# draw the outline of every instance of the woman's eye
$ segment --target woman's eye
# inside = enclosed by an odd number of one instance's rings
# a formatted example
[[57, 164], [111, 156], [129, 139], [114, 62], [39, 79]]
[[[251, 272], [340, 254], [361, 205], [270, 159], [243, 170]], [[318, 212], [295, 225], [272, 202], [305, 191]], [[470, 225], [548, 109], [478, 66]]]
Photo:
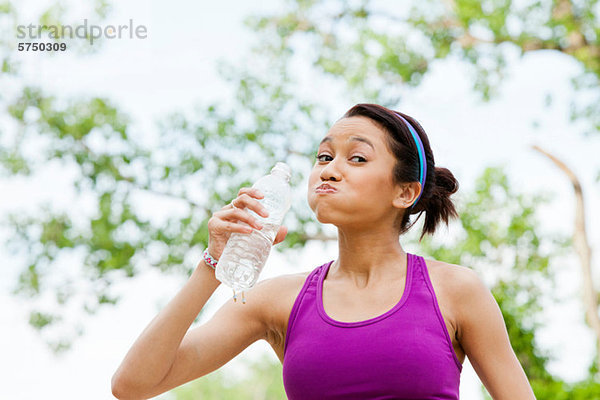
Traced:
[[[323, 162], [327, 161], [329, 160], [324, 160], [323, 157], [327, 157], [331, 158], [332, 157], [326, 154], [321, 154], [316, 157], [317, 160]], [[360, 156], [354, 156], [350, 158], [353, 159], [357, 158], [361, 160], [363, 161], [357, 161], [360, 162], [366, 162], [366, 160], [364, 157]]]

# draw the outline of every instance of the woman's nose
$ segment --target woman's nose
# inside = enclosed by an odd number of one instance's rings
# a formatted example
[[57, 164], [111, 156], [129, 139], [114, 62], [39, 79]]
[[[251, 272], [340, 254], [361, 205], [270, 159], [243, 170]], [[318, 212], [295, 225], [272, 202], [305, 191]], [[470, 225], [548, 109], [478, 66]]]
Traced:
[[325, 165], [321, 171], [320, 176], [321, 180], [325, 181], [328, 180], [339, 181], [341, 177], [341, 176], [338, 165], [336, 159], [335, 159], [331, 161], [330, 161]]

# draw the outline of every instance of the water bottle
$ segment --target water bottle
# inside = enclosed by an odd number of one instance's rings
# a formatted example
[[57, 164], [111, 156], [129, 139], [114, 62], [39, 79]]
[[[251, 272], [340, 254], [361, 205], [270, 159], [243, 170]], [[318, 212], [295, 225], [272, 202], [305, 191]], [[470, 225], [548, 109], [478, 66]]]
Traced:
[[[252, 233], [248, 234], [233, 232], [230, 236], [216, 267], [216, 278], [220, 281], [233, 289], [233, 299], [237, 300], [236, 291], [242, 291], [242, 302], [245, 303], [244, 290], [252, 288], [256, 283], [270, 253], [274, 240], [286, 213], [291, 205], [291, 189], [289, 183], [291, 174], [290, 167], [284, 163], [278, 161], [269, 174], [259, 179], [252, 187], [258, 189], [263, 195], [263, 199], [257, 199], [266, 209], [269, 214], [267, 218], [258, 215], [252, 210], [247, 211], [264, 226], [261, 230], [253, 229]], [[240, 224], [249, 225], [241, 220]]]

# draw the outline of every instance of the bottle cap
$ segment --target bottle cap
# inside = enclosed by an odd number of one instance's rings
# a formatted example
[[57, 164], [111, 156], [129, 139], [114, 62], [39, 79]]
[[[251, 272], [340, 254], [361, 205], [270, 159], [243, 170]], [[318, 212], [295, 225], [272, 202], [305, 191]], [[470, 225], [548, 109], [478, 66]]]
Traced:
[[289, 166], [285, 163], [281, 162], [277, 162], [273, 168], [272, 167], [271, 173], [277, 173], [281, 174], [289, 183], [289, 181], [291, 177], [291, 170]]

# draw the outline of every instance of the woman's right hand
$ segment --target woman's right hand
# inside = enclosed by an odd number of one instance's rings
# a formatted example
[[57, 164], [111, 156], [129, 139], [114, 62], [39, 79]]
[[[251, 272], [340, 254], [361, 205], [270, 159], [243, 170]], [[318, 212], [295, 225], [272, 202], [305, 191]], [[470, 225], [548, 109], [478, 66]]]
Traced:
[[[208, 251], [214, 258], [219, 259], [231, 234], [235, 232], [246, 234], [251, 233], [253, 229], [261, 230], [262, 226], [258, 220], [249, 213], [248, 208], [264, 218], [268, 217], [268, 213], [266, 209], [257, 199], [262, 199], [264, 196], [260, 191], [254, 188], [243, 187], [238, 191], [238, 196], [230, 203], [226, 205], [220, 210], [214, 213], [208, 222], [209, 238]], [[287, 233], [287, 228], [282, 225], [279, 229], [273, 244], [277, 244], [284, 240]]]

